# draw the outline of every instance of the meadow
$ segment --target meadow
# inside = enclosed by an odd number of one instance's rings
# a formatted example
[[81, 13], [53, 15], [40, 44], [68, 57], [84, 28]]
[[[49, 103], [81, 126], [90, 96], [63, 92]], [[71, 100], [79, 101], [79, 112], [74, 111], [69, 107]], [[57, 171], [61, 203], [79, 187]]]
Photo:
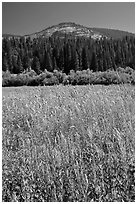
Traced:
[[53, 202], [64, 202], [68, 201], [72, 202], [111, 201], [115, 202], [126, 201], [135, 201], [135, 179], [134, 175], [135, 169], [135, 86], [131, 85], [111, 85], [107, 86], [99, 85], [75, 86], [69, 86], [57, 85], [59, 86], [33, 87], [2, 87], [3, 102], [2, 107], [2, 170], [2, 199], [6, 202], [14, 202], [18, 201], [23, 202], [34, 202], [38, 201]]

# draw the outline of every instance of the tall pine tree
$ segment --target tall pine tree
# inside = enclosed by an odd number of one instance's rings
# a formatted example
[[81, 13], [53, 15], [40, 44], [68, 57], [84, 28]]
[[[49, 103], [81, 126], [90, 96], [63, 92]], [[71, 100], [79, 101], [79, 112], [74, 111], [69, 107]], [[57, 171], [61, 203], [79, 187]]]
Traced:
[[23, 70], [23, 65], [21, 59], [21, 57], [19, 55], [17, 61], [18, 73], [22, 73], [24, 69]]
[[32, 66], [31, 66], [34, 71], [38, 74], [40, 74], [41, 70], [40, 72], [40, 63], [38, 57], [34, 56], [32, 63]]
[[85, 70], [89, 69], [89, 64], [87, 55], [87, 51], [85, 47], [82, 49], [82, 68]]
[[5, 56], [1, 57], [3, 58], [2, 61], [2, 71], [4, 71], [4, 72], [9, 70], [9, 65], [8, 64], [7, 57]]

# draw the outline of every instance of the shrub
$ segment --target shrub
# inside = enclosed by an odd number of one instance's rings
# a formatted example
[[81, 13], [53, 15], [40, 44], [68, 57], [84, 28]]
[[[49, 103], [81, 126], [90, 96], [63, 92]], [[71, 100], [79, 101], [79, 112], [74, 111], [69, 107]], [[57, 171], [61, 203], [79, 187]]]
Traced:
[[131, 74], [133, 75], [130, 75], [131, 83], [131, 84], [135, 85], [135, 73], [135, 72]]
[[36, 86], [40, 85], [40, 80], [39, 76], [34, 76], [36, 77], [30, 77], [27, 85], [30, 86]]
[[53, 76], [49, 78], [46, 77], [42, 82], [42, 85], [55, 85], [59, 84], [59, 81], [56, 76]]
[[30, 71], [26, 73], [24, 73], [30, 77], [34, 77], [37, 76], [37, 73], [33, 70]]
[[77, 81], [78, 85], [83, 85], [90, 84], [90, 76], [85, 73], [81, 73], [83, 74], [79, 75], [79, 78], [78, 76]]
[[84, 70], [82, 71], [76, 71], [76, 74], [75, 72], [71, 72], [71, 73], [68, 77], [69, 83], [73, 85], [81, 85], [92, 84], [94, 80], [95, 76], [94, 78], [94, 73], [93, 73], [89, 70]]
[[46, 78], [49, 78], [53, 76], [53, 73], [48, 71], [45, 69], [44, 72], [46, 74]]
[[130, 74], [128, 75], [132, 75], [134, 73], [134, 69], [130, 68], [131, 67], [126, 67], [125, 69], [125, 73]]
[[12, 76], [10, 75], [12, 74], [8, 71], [4, 72], [2, 70], [2, 77], [5, 78]]
[[110, 72], [106, 72], [104, 73], [104, 77], [106, 80], [106, 84], [119, 84], [120, 82], [120, 78], [118, 74], [116, 73], [118, 72], [112, 71], [108, 71]]
[[110, 83], [107, 78], [104, 74], [103, 72], [102, 74], [96, 75], [94, 81], [91, 83], [96, 84], [102, 84], [106, 85], [110, 84]]
[[63, 85], [67, 85], [70, 84], [69, 77], [70, 76], [64, 75], [63, 80]]
[[21, 79], [16, 77], [18, 76], [15, 76], [11, 75], [11, 76], [4, 78], [3, 78], [2, 82], [2, 86], [10, 86], [8, 87], [13, 86], [22, 86], [23, 84], [21, 80], [19, 80]]
[[41, 73], [38, 77], [40, 84], [41, 84], [43, 80], [47, 77], [47, 74], [45, 73]]
[[72, 73], [72, 71], [68, 77], [69, 84], [76, 85], [77, 83], [76, 76], [75, 78], [75, 73]]
[[131, 82], [130, 75], [126, 73], [120, 73], [119, 75], [121, 83], [130, 83]]
[[6, 87], [9, 86], [9, 78], [2, 78], [2, 87]]
[[61, 71], [56, 70], [55, 69], [53, 73], [46, 70], [38, 76], [35, 71], [31, 70], [30, 72], [19, 74], [10, 74], [10, 72], [2, 72], [2, 86], [21, 86], [26, 85], [30, 86], [47, 85], [51, 85], [63, 83], [61, 84], [65, 85], [69, 84], [73, 85], [77, 85], [96, 84], [102, 84], [106, 85], [113, 84], [128, 83], [135, 84], [135, 72], [132, 68], [128, 67], [124, 68], [119, 67], [116, 71], [108, 70], [110, 71], [100, 72], [93, 72], [90, 70], [77, 71], [75, 72], [71, 70], [69, 75], [65, 75], [67, 74], [61, 72]]
[[56, 78], [57, 76], [57, 78], [59, 82], [59, 83], [63, 83], [63, 80], [65, 76], [65, 73], [60, 72], [62, 71], [54, 70], [53, 73]]

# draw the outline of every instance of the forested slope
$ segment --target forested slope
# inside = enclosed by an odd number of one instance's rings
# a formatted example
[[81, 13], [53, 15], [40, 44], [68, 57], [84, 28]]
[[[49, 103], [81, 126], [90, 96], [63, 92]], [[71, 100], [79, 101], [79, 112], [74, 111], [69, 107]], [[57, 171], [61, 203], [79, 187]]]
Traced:
[[47, 38], [40, 36], [36, 38], [32, 39], [29, 37], [4, 37], [2, 41], [2, 70], [4, 73], [17, 74], [27, 73], [33, 70], [37, 75], [38, 75], [46, 71], [53, 73], [55, 70], [62, 73], [68, 75], [72, 69], [76, 73], [77, 71], [90, 70], [90, 72], [97, 72], [116, 71], [120, 67], [124, 68], [129, 67], [134, 71], [135, 67], [135, 40], [134, 36], [127, 36], [119, 39], [115, 39], [103, 37], [104, 38], [94, 40], [90, 37], [88, 38], [83, 36], [81, 37], [76, 37], [69, 34], [65, 34], [64, 37], [58, 36], [49, 37]]

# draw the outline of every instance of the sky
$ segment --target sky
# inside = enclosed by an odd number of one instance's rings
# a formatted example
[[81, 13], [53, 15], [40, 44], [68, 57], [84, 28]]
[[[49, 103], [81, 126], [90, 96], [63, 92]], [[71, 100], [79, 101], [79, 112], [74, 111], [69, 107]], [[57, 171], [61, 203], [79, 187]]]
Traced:
[[72, 22], [89, 27], [111, 28], [130, 32], [135, 33], [135, 2], [2, 2], [2, 34], [11, 34], [22, 35], [34, 33], [42, 30], [50, 26], [56, 25], [63, 22]]

